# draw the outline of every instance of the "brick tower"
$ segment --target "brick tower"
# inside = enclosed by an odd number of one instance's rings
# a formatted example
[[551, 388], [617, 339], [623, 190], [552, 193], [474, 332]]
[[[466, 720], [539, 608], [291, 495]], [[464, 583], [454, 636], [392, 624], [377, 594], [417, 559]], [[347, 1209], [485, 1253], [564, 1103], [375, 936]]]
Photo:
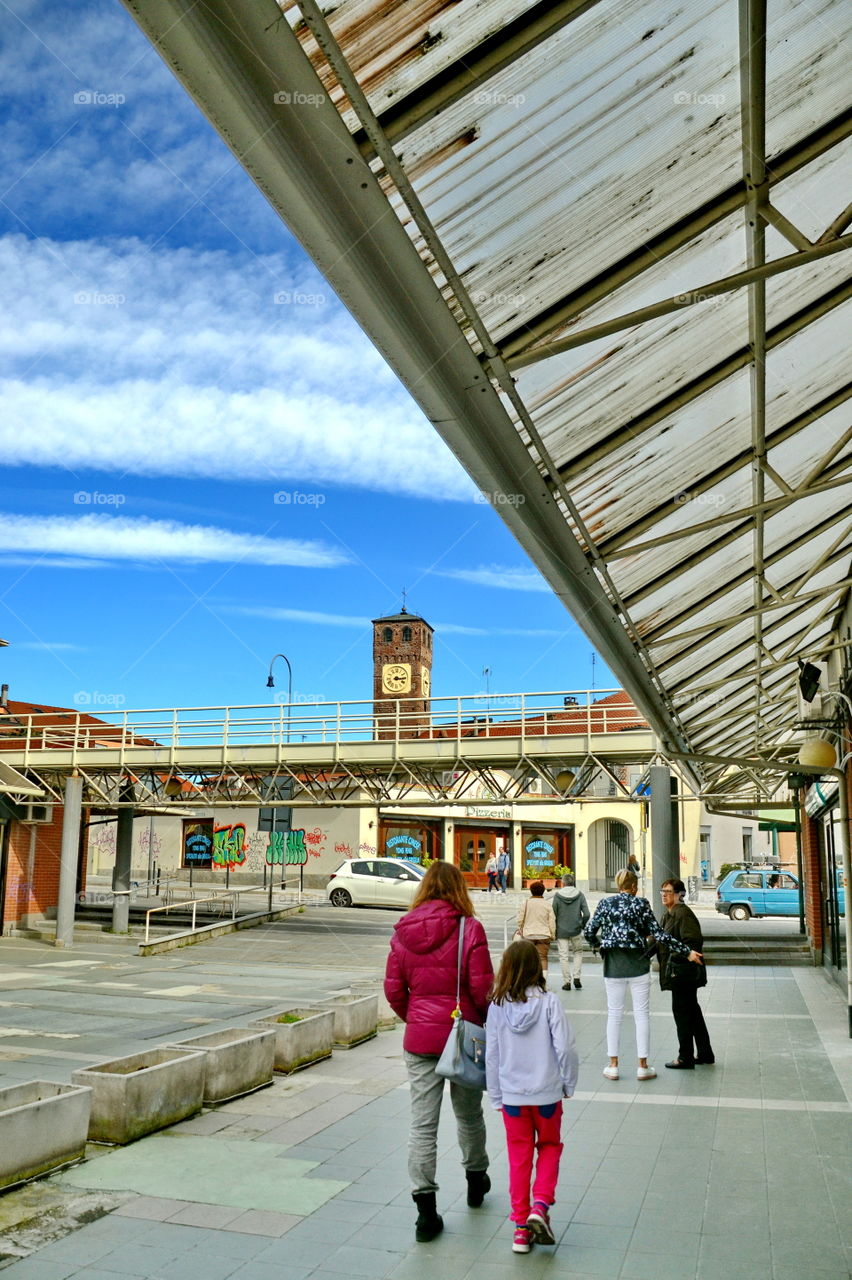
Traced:
[[404, 608], [400, 613], [373, 620], [373, 692], [376, 723], [375, 734], [378, 739], [416, 737], [429, 727], [433, 628], [421, 617], [408, 613]]

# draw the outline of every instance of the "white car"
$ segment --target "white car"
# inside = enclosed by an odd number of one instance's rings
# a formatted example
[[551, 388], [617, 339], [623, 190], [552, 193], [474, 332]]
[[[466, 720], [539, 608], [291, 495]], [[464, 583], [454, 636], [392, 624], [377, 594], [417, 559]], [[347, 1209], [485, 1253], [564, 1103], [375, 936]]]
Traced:
[[337, 907], [362, 906], [387, 906], [408, 910], [426, 870], [421, 866], [401, 859], [376, 857], [365, 859], [346, 860], [331, 876], [326, 891], [328, 902]]

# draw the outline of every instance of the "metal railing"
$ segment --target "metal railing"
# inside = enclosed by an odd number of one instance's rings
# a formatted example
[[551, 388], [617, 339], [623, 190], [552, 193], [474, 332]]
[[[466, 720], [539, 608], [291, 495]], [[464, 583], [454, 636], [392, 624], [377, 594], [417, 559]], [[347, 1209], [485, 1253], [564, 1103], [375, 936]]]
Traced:
[[[191, 908], [191, 923], [188, 932], [195, 933], [206, 926], [197, 924], [197, 908], [200, 904], [216, 903], [224, 907], [226, 899], [230, 899], [231, 922], [236, 920], [239, 907], [239, 901], [242, 896], [253, 893], [263, 893], [265, 898], [268, 891], [263, 885], [252, 885], [233, 890], [223, 890], [208, 896], [174, 902], [148, 909], [145, 915], [145, 926], [144, 943], [148, 943], [150, 939], [151, 915], [173, 911], [184, 911]], [[313, 906], [320, 905], [325, 902], [325, 893], [319, 890], [307, 890], [296, 888], [292, 890], [280, 890], [275, 896], [279, 904], [290, 905]], [[226, 913], [222, 910], [217, 913], [220, 920]], [[277, 909], [270, 903], [270, 911]]]
[[240, 747], [267, 746], [296, 749], [303, 744], [361, 743], [403, 738], [442, 739], [459, 743], [478, 738], [533, 737], [559, 734], [579, 737], [648, 730], [647, 723], [630, 700], [611, 701], [618, 689], [479, 694], [425, 699], [412, 696], [386, 701], [305, 702], [113, 711], [48, 712], [4, 719], [0, 731], [0, 748], [6, 756], [23, 753], [25, 765], [30, 753], [53, 750], [77, 752], [99, 750], [134, 754], [146, 748]]

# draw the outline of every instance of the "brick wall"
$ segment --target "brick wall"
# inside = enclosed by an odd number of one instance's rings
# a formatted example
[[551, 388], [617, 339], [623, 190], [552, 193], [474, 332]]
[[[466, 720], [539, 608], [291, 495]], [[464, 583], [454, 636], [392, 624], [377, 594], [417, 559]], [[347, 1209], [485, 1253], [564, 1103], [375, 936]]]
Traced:
[[821, 863], [818, 825], [801, 807], [802, 838], [802, 859], [804, 882], [804, 898], [806, 929], [812, 947], [820, 959], [824, 944], [822, 905], [823, 897], [821, 878]]
[[[52, 822], [43, 824], [24, 824], [17, 821], [11, 821], [7, 858], [6, 888], [3, 921], [5, 931], [47, 918], [55, 918], [58, 901], [63, 813], [63, 806], [54, 806]], [[82, 881], [77, 888], [85, 889], [85, 857], [77, 863]], [[80, 839], [85, 843], [85, 826]]]

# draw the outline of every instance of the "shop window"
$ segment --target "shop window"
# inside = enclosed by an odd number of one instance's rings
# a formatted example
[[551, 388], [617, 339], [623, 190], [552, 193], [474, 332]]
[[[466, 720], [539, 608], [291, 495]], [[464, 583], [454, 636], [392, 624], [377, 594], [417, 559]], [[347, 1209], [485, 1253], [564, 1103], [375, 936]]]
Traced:
[[184, 820], [182, 832], [182, 866], [194, 868], [210, 868], [212, 864], [213, 842], [213, 818], [198, 820]]

